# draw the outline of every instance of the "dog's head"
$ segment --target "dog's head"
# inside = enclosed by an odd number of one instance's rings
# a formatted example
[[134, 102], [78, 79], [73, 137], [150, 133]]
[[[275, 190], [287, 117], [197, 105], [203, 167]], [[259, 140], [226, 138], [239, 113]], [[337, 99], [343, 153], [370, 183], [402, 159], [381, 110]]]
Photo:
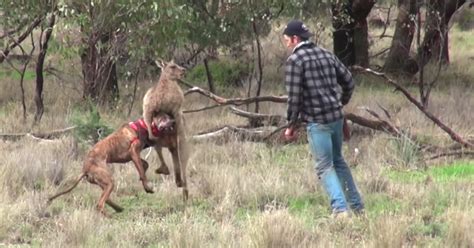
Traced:
[[167, 135], [176, 133], [175, 126], [175, 120], [169, 115], [164, 113], [160, 113], [153, 118], [152, 126], [153, 126], [152, 130], [155, 136], [158, 136], [159, 134], [163, 134]]

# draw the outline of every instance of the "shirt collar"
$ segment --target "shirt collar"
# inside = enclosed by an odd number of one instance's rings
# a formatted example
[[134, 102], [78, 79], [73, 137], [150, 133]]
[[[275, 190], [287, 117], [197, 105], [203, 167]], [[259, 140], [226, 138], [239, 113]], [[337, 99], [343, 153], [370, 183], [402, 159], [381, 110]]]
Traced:
[[293, 49], [292, 53], [293, 53], [299, 48], [302, 46], [309, 44], [311, 44], [311, 41], [307, 40], [303, 41], [302, 41], [296, 45]]

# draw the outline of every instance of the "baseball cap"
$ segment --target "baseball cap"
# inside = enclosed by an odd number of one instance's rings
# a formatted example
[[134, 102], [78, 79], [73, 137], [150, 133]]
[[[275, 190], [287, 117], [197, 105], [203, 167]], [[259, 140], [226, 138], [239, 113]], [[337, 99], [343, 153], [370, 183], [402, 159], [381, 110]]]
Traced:
[[285, 29], [284, 30], [283, 34], [290, 36], [294, 36], [294, 35], [298, 36], [302, 38], [308, 38], [314, 35], [311, 33], [307, 27], [302, 21], [298, 20], [291, 20], [287, 25]]

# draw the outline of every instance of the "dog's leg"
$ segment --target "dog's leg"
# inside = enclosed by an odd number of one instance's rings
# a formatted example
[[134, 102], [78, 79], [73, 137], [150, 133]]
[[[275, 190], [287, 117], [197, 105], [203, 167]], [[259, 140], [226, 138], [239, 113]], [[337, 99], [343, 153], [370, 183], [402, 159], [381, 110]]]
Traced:
[[140, 152], [141, 148], [139, 143], [135, 143], [131, 145], [130, 151], [132, 160], [138, 172], [140, 180], [141, 180], [145, 191], [148, 193], [154, 193], [154, 192], [151, 187], [148, 186], [148, 181], [145, 173], [144, 166], [142, 162], [143, 161], [140, 157]]
[[160, 167], [154, 171], [156, 172], [154, 173], [168, 175], [170, 174], [168, 167], [165, 162], [162, 152], [162, 148], [158, 146], [154, 146], [155, 150], [159, 158], [160, 162]]
[[90, 171], [87, 173], [89, 174], [88, 181], [101, 187], [103, 191], [97, 205], [97, 209], [102, 215], [108, 216], [104, 209], [105, 205], [111, 194], [114, 186], [114, 182], [112, 178], [112, 174], [105, 163], [98, 166], [90, 167]]
[[149, 166], [148, 162], [146, 160], [142, 159], [141, 160], [143, 166], [144, 172], [145, 175], [146, 173], [147, 169], [148, 171]]

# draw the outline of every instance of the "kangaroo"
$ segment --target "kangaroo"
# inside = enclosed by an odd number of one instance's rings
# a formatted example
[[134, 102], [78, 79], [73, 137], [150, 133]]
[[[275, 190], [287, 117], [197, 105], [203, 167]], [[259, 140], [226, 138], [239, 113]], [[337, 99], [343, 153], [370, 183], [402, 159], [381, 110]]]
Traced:
[[[177, 64], [173, 61], [166, 63], [160, 60], [156, 62], [162, 70], [158, 83], [149, 89], [146, 93], [143, 99], [143, 117], [148, 128], [148, 135], [151, 140], [156, 139], [151, 130], [151, 123], [153, 117], [160, 113], [165, 113], [172, 116], [176, 122], [175, 124], [177, 134], [175, 142], [178, 149], [172, 150], [176, 185], [183, 188], [183, 194], [185, 201], [188, 197], [188, 193], [186, 175], [187, 151], [187, 145], [183, 114], [181, 108], [184, 101], [184, 96], [183, 92], [177, 82], [184, 76], [185, 69]], [[164, 173], [169, 170], [163, 162], [162, 165], [155, 173]], [[160, 146], [154, 147], [162, 162], [162, 152]]]

